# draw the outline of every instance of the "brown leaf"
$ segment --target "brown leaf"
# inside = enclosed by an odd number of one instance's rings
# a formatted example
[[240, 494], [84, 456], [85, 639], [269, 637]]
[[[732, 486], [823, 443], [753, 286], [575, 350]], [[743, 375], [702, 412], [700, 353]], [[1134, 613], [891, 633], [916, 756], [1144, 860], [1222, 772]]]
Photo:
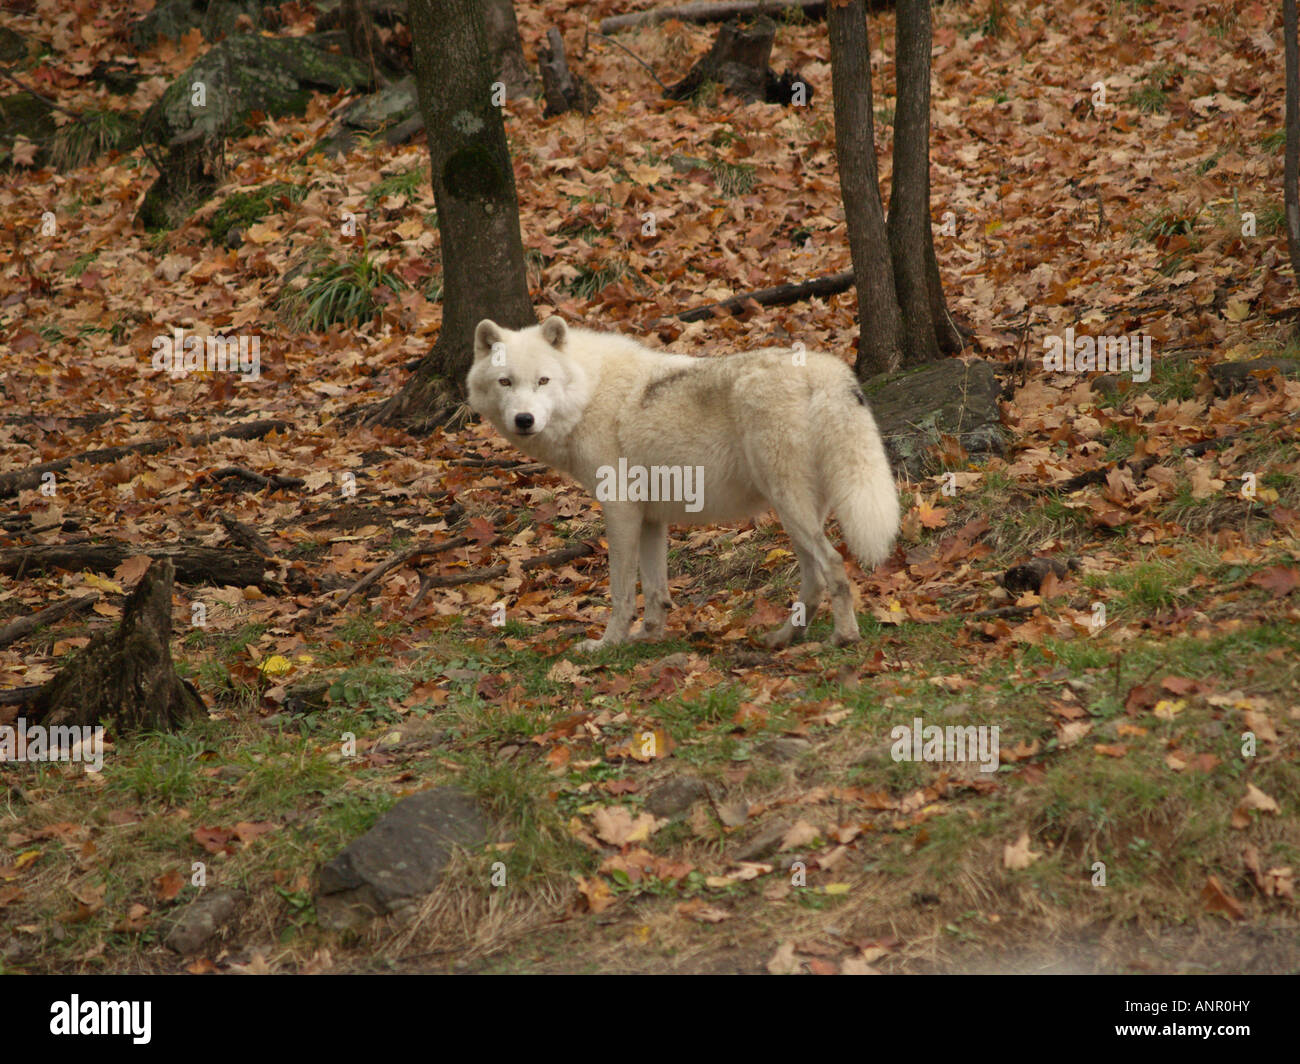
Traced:
[[1035, 852], [1030, 849], [1030, 838], [1028, 832], [1023, 832], [1015, 844], [1005, 844], [1003, 859], [1005, 869], [1017, 870], [1026, 868], [1042, 856], [1041, 852]]
[[185, 878], [177, 872], [173, 871], [157, 876], [153, 881], [155, 897], [162, 902], [169, 902], [175, 899], [185, 884]]
[[1255, 573], [1251, 576], [1247, 582], [1268, 591], [1275, 598], [1282, 598], [1294, 591], [1300, 584], [1300, 569], [1278, 565]]
[[1262, 813], [1280, 813], [1280, 809], [1276, 801], [1253, 784], [1247, 783], [1247, 793], [1239, 802], [1234, 811], [1231, 818], [1231, 826], [1236, 829], [1244, 829], [1251, 824], [1250, 810], [1257, 810]]
[[1223, 888], [1216, 876], [1210, 875], [1201, 893], [1201, 897], [1207, 911], [1222, 913], [1234, 919], [1239, 919], [1245, 916], [1244, 907]]

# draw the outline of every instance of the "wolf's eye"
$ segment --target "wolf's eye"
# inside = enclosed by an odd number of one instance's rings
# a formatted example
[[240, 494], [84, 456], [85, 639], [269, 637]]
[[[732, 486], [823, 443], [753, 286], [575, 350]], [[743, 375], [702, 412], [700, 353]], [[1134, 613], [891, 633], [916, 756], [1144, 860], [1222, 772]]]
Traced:
[[543, 377], [538, 379], [538, 386], [546, 385], [549, 381], [549, 377]]
[[504, 378], [499, 378], [498, 382], [501, 386], [505, 387], [509, 387], [511, 384], [511, 379], [502, 377]]

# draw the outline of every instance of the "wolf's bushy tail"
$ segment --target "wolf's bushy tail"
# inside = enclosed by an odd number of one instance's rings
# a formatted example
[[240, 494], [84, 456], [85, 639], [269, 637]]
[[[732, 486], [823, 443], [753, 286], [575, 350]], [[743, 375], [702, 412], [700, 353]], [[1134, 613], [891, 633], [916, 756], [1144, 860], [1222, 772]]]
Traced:
[[871, 568], [887, 559], [900, 526], [900, 511], [896, 485], [877, 426], [855, 382], [851, 378], [843, 386], [817, 396], [813, 403], [813, 423], [820, 438], [819, 457], [821, 482], [829, 487], [829, 511], [837, 518], [846, 544], [864, 568]]

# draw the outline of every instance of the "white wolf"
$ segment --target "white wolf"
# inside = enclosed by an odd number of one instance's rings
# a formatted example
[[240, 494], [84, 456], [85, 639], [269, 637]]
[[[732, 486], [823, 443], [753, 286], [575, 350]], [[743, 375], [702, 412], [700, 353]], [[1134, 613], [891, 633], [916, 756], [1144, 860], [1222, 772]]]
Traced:
[[[829, 587], [837, 646], [859, 638], [851, 587], [841, 558], [823, 532], [828, 511], [836, 515], [849, 548], [866, 568], [887, 558], [900, 524], [897, 491], [874, 419], [850, 368], [829, 354], [770, 348], [711, 359], [651, 351], [627, 337], [568, 327], [558, 316], [541, 323], [515, 332], [486, 319], [476, 327], [474, 363], [467, 377], [469, 403], [519, 449], [573, 477], [602, 501], [610, 556], [612, 615], [600, 640], [581, 641], [574, 649], [584, 652], [630, 639], [661, 639], [670, 602], [667, 579], [667, 525], [724, 522], [775, 509], [792, 542], [801, 569], [800, 610], [763, 642], [781, 648], [803, 633]], [[636, 611], [638, 556], [645, 611], [640, 631], [629, 635]]]

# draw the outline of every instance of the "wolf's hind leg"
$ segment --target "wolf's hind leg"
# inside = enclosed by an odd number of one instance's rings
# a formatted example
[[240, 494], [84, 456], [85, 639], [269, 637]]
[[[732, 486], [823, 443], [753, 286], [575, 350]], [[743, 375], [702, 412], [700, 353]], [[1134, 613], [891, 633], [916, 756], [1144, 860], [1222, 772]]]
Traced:
[[778, 515], [791, 538], [795, 553], [799, 563], [801, 581], [798, 601], [803, 607], [802, 624], [796, 625], [794, 613], [779, 629], [760, 637], [760, 642], [770, 648], [779, 649], [803, 638], [823, 598], [825, 586], [822, 576], [823, 568], [814, 547], [809, 544], [811, 537], [807, 528], [797, 533], [795, 527], [797, 523], [794, 518], [787, 518], [784, 512], [778, 510]]

